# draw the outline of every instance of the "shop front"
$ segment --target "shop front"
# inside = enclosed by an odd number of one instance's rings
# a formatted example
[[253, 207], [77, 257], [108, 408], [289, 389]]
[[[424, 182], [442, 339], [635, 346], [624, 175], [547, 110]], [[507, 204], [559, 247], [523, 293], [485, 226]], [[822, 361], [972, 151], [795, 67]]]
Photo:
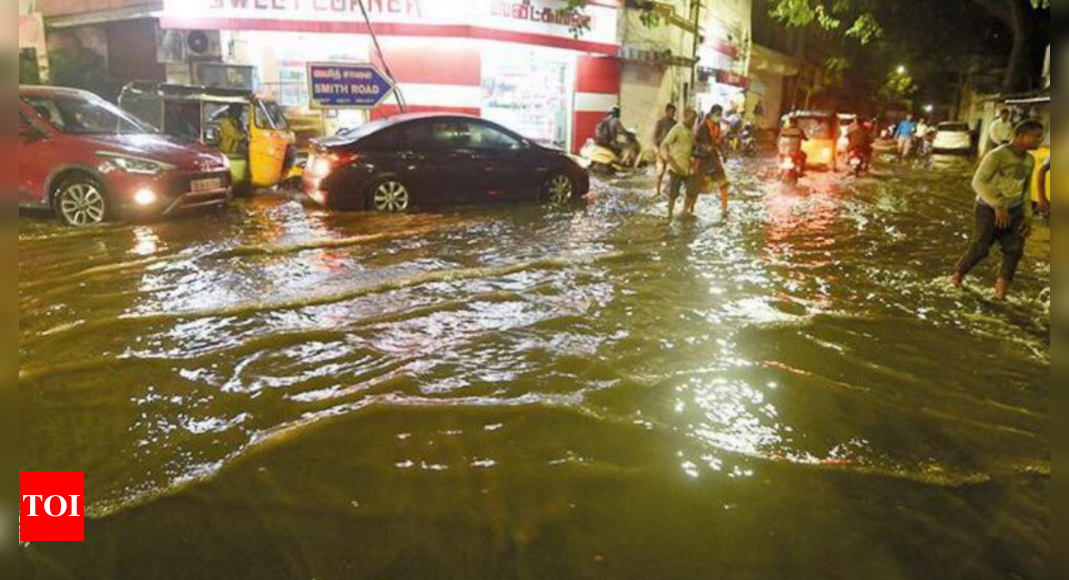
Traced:
[[391, 72], [409, 112], [447, 112], [474, 115], [494, 120], [538, 142], [566, 149], [577, 150], [592, 133], [598, 120], [617, 102], [620, 88], [617, 31], [620, 8], [615, 0], [596, 0], [578, 20], [563, 16], [561, 0], [363, 0], [385, 59], [380, 59], [357, 0], [166, 0], [160, 22], [163, 30], [189, 33], [195, 31], [218, 33], [224, 64], [254, 67], [259, 91], [279, 101], [291, 117], [321, 120], [319, 131], [327, 134], [401, 111], [401, 101], [392, 99], [372, 110], [311, 111], [308, 95], [307, 65], [312, 62], [371, 63]]
[[48, 65], [44, 28], [41, 14], [19, 14], [19, 46], [20, 84], [37, 84], [47, 79]]

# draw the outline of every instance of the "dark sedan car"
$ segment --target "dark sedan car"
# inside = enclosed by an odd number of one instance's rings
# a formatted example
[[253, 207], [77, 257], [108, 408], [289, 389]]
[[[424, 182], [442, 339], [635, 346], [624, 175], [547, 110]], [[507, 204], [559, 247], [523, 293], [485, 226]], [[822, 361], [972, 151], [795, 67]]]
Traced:
[[540, 146], [498, 125], [478, 118], [450, 115], [404, 115], [369, 123], [343, 135], [319, 141], [303, 175], [306, 195], [326, 207], [398, 213], [417, 206], [534, 200], [562, 205], [586, 195], [590, 185], [588, 172], [568, 154]]

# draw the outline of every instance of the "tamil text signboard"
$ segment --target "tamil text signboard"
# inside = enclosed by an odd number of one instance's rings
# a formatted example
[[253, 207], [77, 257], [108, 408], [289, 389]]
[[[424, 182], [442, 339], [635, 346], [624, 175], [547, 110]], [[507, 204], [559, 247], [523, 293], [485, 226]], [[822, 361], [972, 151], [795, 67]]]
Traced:
[[356, 63], [309, 63], [308, 70], [310, 104], [313, 109], [374, 109], [385, 101], [394, 90], [394, 83], [373, 65]]
[[[465, 37], [537, 44], [612, 54], [618, 49], [618, 5], [611, 0], [593, 0], [577, 15], [561, 11], [568, 4], [562, 0], [362, 0], [370, 21], [379, 35]], [[165, 0], [160, 22], [165, 29], [293, 31], [331, 33], [365, 33], [367, 29], [358, 0]]]

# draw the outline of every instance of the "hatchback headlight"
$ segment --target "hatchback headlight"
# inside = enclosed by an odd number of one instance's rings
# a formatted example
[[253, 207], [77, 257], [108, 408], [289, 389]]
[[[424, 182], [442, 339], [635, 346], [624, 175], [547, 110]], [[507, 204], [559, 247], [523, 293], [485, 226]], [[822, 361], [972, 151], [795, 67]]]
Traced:
[[165, 163], [153, 160], [115, 153], [103, 152], [98, 152], [97, 155], [103, 159], [112, 167], [120, 171], [132, 174], [154, 176], [169, 170], [175, 169], [175, 166]]

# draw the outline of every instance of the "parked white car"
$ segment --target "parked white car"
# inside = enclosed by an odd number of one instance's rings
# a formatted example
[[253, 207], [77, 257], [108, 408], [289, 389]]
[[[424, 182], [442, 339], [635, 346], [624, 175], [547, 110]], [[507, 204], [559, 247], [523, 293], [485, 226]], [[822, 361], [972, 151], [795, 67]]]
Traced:
[[942, 153], [970, 153], [973, 149], [973, 140], [971, 131], [966, 123], [952, 122], [938, 124], [933, 145], [934, 151]]

